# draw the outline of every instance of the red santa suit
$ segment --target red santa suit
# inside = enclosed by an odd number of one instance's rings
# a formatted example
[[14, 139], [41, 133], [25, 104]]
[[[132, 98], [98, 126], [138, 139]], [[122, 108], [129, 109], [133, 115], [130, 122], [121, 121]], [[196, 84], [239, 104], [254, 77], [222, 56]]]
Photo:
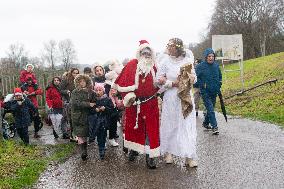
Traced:
[[[138, 59], [134, 59], [129, 61], [120, 74], [114, 83], [113, 88], [117, 89], [121, 94], [123, 98], [123, 103], [126, 108], [125, 113], [126, 118], [125, 125], [125, 132], [124, 143], [125, 147], [136, 151], [140, 153], [145, 153], [149, 154], [150, 158], [156, 157], [160, 156], [159, 131], [159, 116], [158, 101], [156, 95], [158, 88], [154, 85], [155, 71], [156, 68], [153, 66], [150, 72], [145, 76], [139, 72], [138, 63]], [[145, 43], [140, 46], [139, 50], [148, 47], [149, 43]], [[136, 102], [130, 106], [129, 101], [132, 98], [136, 98]], [[147, 135], [149, 144], [145, 144]]]

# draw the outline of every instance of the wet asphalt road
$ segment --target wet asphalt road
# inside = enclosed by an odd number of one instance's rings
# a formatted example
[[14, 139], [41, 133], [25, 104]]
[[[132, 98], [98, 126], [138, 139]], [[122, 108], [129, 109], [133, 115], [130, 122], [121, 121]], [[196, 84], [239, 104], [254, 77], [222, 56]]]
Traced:
[[[180, 158], [175, 158], [173, 165], [166, 165], [161, 157], [159, 161], [158, 168], [154, 170], [150, 170], [146, 167], [145, 160], [145, 156], [141, 155], [133, 162], [128, 162], [127, 157], [122, 151], [122, 147], [115, 148], [108, 146], [106, 153], [106, 157], [104, 161], [100, 161], [98, 157], [98, 150], [96, 145], [89, 145], [89, 160], [86, 162], [82, 162], [78, 153], [69, 158], [65, 163], [57, 165], [51, 165], [41, 176], [38, 182], [33, 188], [47, 189], [48, 188], [66, 188], [70, 189], [81, 188], [133, 188], [137, 189], [144, 188], [248, 188], [284, 188], [284, 139], [283, 130], [274, 125], [245, 119], [230, 118], [227, 124], [219, 113], [217, 119], [219, 124], [220, 136], [212, 136], [211, 132], [205, 131], [201, 128], [202, 115], [197, 119], [198, 135], [198, 148], [199, 164], [198, 168], [188, 168], [184, 166], [184, 160]], [[47, 134], [39, 140], [45, 143], [55, 143], [52, 136]]]

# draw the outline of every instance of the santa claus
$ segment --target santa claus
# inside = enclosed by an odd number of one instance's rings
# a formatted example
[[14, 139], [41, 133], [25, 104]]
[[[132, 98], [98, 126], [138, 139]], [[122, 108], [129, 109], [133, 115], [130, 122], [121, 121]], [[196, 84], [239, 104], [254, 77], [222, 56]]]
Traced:
[[130, 161], [134, 161], [135, 157], [140, 153], [146, 153], [146, 162], [149, 169], [156, 168], [156, 157], [160, 156], [159, 131], [159, 113], [157, 95], [158, 87], [154, 84], [155, 74], [156, 72], [154, 52], [146, 40], [141, 40], [136, 56], [137, 59], [130, 60], [126, 65], [114, 83], [113, 88], [117, 89], [121, 94], [123, 98], [123, 103], [126, 108], [125, 117], [126, 115], [124, 144], [126, 148], [130, 149], [129, 158]]

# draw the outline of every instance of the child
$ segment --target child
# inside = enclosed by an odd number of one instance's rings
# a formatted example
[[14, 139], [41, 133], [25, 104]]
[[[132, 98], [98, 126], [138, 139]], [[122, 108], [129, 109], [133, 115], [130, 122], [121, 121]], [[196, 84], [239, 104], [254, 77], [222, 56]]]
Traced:
[[24, 67], [26, 68], [20, 72], [20, 85], [22, 85], [27, 82], [27, 79], [25, 78], [30, 78], [28, 77], [32, 78], [33, 83], [37, 83], [37, 80], [35, 75], [33, 71], [34, 67], [32, 64], [28, 64]]
[[75, 135], [78, 139], [78, 143], [80, 147], [82, 152], [81, 157], [83, 161], [87, 160], [88, 155], [87, 152], [87, 138], [89, 134], [88, 118], [89, 110], [92, 106], [93, 108], [95, 104], [91, 99], [94, 93], [93, 93], [91, 89], [92, 87], [92, 82], [89, 76], [82, 74], [80, 74], [75, 77], [74, 84], [75, 82], [75, 88], [72, 92], [71, 99], [71, 117], [73, 126], [73, 130]]
[[97, 138], [99, 149], [99, 155], [101, 160], [103, 160], [105, 155], [105, 147], [107, 131], [106, 131], [109, 124], [108, 122], [108, 118], [111, 111], [114, 108], [111, 100], [106, 96], [105, 91], [104, 84], [99, 83], [95, 83], [94, 90], [95, 88], [96, 97], [96, 105], [91, 109], [89, 119], [89, 125], [94, 134]]
[[117, 130], [117, 122], [120, 120], [123, 108], [124, 108], [122, 100], [118, 98], [118, 94], [117, 90], [113, 89], [110, 89], [109, 96], [112, 101], [114, 107], [111, 113], [109, 120], [109, 142], [111, 146], [116, 147], [119, 145], [115, 140], [117, 137], [118, 139]]
[[15, 125], [19, 136], [26, 145], [30, 144], [29, 143], [28, 127], [31, 123], [30, 112], [31, 109], [33, 113], [34, 114], [38, 115], [38, 112], [36, 108], [33, 104], [28, 98], [24, 98], [23, 95], [23, 94], [20, 88], [15, 88], [14, 91], [14, 99], [6, 103], [6, 106], [12, 111], [15, 121]]

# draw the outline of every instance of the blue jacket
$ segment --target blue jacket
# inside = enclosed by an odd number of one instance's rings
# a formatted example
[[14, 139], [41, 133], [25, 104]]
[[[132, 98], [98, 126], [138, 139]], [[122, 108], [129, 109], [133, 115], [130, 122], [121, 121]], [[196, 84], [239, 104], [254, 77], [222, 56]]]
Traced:
[[30, 111], [32, 111], [32, 113], [37, 114], [38, 112], [36, 108], [30, 100], [31, 99], [26, 98], [25, 99], [22, 104], [23, 105], [19, 105], [16, 100], [14, 100], [7, 102], [7, 107], [11, 110], [15, 120], [15, 124], [16, 128], [20, 128], [27, 127], [31, 124]]
[[201, 63], [196, 66], [196, 69], [197, 81], [194, 85], [194, 87], [199, 88], [201, 93], [206, 93], [210, 95], [216, 95], [220, 93], [220, 89], [222, 84], [222, 75], [219, 66], [219, 64], [215, 61], [211, 64], [210, 64], [206, 61], [206, 57], [210, 54], [214, 54], [215, 55], [214, 51], [210, 48], [209, 48], [205, 50], [203, 54], [205, 58]]

